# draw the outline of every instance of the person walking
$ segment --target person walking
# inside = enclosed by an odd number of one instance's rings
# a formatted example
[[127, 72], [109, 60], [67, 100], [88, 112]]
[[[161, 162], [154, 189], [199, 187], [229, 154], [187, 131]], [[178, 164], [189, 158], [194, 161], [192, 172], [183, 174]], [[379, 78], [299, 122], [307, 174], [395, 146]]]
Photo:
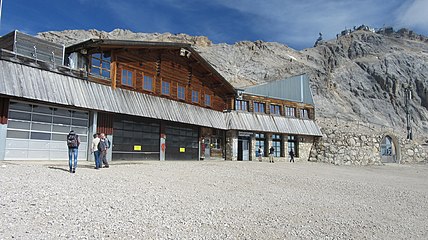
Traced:
[[[71, 130], [67, 136], [67, 142], [69, 158], [69, 169], [70, 173], [75, 173], [76, 168], [77, 168], [78, 148], [80, 144], [80, 140], [78, 135], [72, 130]], [[73, 157], [74, 159], [74, 165], [73, 162]]]
[[260, 145], [257, 151], [258, 155], [258, 158], [259, 162], [262, 162], [263, 150], [261, 146]]
[[[104, 165], [104, 168], [109, 168], [109, 164], [106, 157], [108, 149], [110, 148], [110, 142], [108, 138], [106, 137], [104, 133], [101, 133], [100, 136], [100, 141], [98, 145], [98, 149], [100, 152], [100, 156], [101, 160]], [[100, 164], [101, 166], [101, 163]]]
[[100, 134], [96, 133], [93, 135], [93, 139], [94, 138], [92, 142], [91, 151], [94, 155], [95, 163], [95, 169], [98, 169], [102, 167], [101, 165], [100, 156], [100, 151], [98, 149], [98, 145], [100, 141], [99, 135]]
[[269, 161], [270, 163], [274, 163], [274, 158], [273, 158], [274, 156], [274, 152], [275, 150], [273, 146], [271, 146], [269, 150]]
[[289, 154], [290, 158], [290, 162], [294, 162], [294, 157], [295, 155], [293, 151], [294, 150], [290, 150]]

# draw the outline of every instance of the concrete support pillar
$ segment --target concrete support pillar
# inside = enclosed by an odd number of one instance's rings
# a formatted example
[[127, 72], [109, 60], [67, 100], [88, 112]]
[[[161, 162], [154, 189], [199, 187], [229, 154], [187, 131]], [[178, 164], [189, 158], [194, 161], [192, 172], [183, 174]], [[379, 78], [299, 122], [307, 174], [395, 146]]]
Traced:
[[256, 153], [257, 149], [256, 148], [256, 141], [255, 134], [252, 134], [250, 140], [250, 159], [251, 161], [255, 161], [257, 160]]
[[226, 160], [237, 161], [238, 153], [238, 134], [236, 130], [230, 130], [226, 132]]
[[[88, 131], [89, 131], [88, 138], [88, 142], [87, 157], [87, 161], [95, 161], [94, 156], [91, 152], [93, 136], [96, 132], [97, 134], [97, 126], [98, 112], [94, 111], [91, 111], [89, 117], [90, 115], [89, 123], [90, 125]], [[111, 159], [110, 157], [109, 159]]]
[[166, 147], [166, 137], [167, 137], [165, 133], [165, 125], [163, 121], [161, 121], [160, 126], [160, 151], [159, 160], [161, 161], [165, 161], [165, 157]]
[[0, 160], [4, 160], [5, 158], [6, 139], [7, 131], [7, 124], [0, 124]]
[[281, 140], [281, 148], [282, 150], [281, 157], [286, 157], [284, 158], [288, 159], [288, 135], [284, 134], [283, 133]]

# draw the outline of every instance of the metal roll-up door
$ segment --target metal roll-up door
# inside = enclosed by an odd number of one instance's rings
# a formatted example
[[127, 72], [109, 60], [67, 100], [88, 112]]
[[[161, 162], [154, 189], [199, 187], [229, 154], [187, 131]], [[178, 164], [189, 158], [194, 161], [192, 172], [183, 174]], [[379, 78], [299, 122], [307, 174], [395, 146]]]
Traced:
[[199, 149], [198, 142], [199, 144], [198, 138], [199, 132], [198, 127], [189, 126], [181, 125], [167, 125], [165, 129], [166, 137], [166, 143], [165, 160], [198, 160], [198, 153]]
[[5, 160], [68, 160], [68, 149], [66, 141], [66, 137], [70, 130], [74, 130], [79, 135], [81, 142], [79, 149], [78, 159], [87, 159], [88, 133], [89, 116], [88, 112], [73, 110], [75, 109], [61, 108], [47, 105], [13, 101], [10, 102], [7, 130], [5, 153]]

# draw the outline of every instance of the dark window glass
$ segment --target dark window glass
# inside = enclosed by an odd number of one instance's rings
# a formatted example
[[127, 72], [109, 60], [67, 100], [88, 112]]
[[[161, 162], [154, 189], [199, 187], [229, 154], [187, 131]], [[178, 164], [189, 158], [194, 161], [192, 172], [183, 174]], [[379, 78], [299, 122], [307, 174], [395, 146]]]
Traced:
[[301, 109], [300, 112], [300, 118], [304, 119], [308, 119], [309, 117], [309, 113], [307, 109]]
[[153, 81], [152, 77], [148, 76], [144, 76], [144, 78], [143, 89], [148, 91], [152, 91], [153, 89]]
[[13, 110], [30, 111], [32, 110], [32, 105], [24, 103], [12, 102], [10, 102], [10, 109]]
[[9, 120], [8, 123], [7, 128], [19, 129], [28, 130], [30, 129], [30, 122], [26, 122], [20, 121]]
[[77, 126], [85, 126], [85, 128], [88, 124], [88, 121], [86, 120], [76, 119], [72, 119], [72, 125]]
[[235, 103], [235, 110], [249, 111], [248, 110], [248, 101], [238, 100], [236, 100]]
[[256, 157], [260, 156], [259, 155], [258, 150], [260, 146], [263, 151], [262, 153], [264, 157], [265, 155], [266, 157], [265, 144], [265, 140], [266, 142], [265, 135], [266, 134], [260, 133], [256, 133], [256, 142], [255, 146], [256, 152]]
[[272, 145], [274, 148], [275, 149], [274, 154], [275, 157], [280, 157], [281, 153], [281, 136], [279, 135], [274, 135], [276, 134], [272, 135]]
[[192, 90], [192, 102], [199, 103], [199, 92], [194, 90]]
[[33, 114], [32, 116], [32, 120], [38, 122], [42, 122], [51, 123], [52, 121], [52, 116], [50, 115], [45, 115]]
[[123, 69], [122, 72], [122, 85], [129, 86], [133, 87], [133, 75], [132, 71], [125, 69]]
[[71, 119], [69, 118], [58, 117], [54, 117], [53, 122], [53, 123], [58, 124], [70, 125], [71, 123]]
[[11, 130], [7, 130], [7, 138], [12, 138], [25, 139], [29, 139], [29, 132], [25, 131], [19, 131]]
[[207, 106], [211, 106], [211, 96], [207, 94], [206, 93], [205, 97], [204, 101], [205, 99], [205, 105]]
[[27, 113], [21, 112], [10, 111], [9, 114], [9, 119], [24, 120], [30, 121], [31, 119], [31, 113]]
[[254, 102], [254, 112], [266, 113], [265, 112], [265, 104], [263, 103], [258, 102]]
[[275, 115], [280, 115], [280, 107], [279, 105], [275, 105], [271, 104], [270, 107], [270, 114]]
[[64, 109], [54, 109], [54, 115], [63, 116], [67, 116], [67, 117], [71, 116], [71, 111]]
[[50, 140], [51, 138], [51, 133], [34, 132], [33, 132], [31, 132], [31, 139], [44, 140]]
[[170, 84], [171, 83], [162, 81], [162, 85], [161, 90], [162, 94], [167, 95], [171, 94], [170, 93]]
[[177, 95], [178, 99], [186, 100], [185, 99], [185, 87], [181, 86], [178, 86], [177, 91]]
[[91, 55], [91, 66], [90, 70], [91, 74], [99, 76], [102, 76], [106, 78], [110, 78], [110, 70], [111, 56], [110, 52], [102, 52], [100, 53], [95, 53]]
[[288, 137], [288, 149], [287, 156], [291, 150], [292, 152], [293, 150], [295, 157], [298, 157], [299, 152], [298, 145], [297, 137], [291, 135], [289, 136]]

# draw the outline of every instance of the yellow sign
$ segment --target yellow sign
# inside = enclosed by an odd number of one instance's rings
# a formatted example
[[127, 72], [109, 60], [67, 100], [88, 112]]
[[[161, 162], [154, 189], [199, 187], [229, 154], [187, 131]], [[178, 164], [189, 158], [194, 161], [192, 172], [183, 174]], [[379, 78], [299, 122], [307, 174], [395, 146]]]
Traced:
[[134, 151], [141, 151], [141, 145], [134, 145]]
[[185, 152], [185, 148], [180, 148], [180, 152]]

